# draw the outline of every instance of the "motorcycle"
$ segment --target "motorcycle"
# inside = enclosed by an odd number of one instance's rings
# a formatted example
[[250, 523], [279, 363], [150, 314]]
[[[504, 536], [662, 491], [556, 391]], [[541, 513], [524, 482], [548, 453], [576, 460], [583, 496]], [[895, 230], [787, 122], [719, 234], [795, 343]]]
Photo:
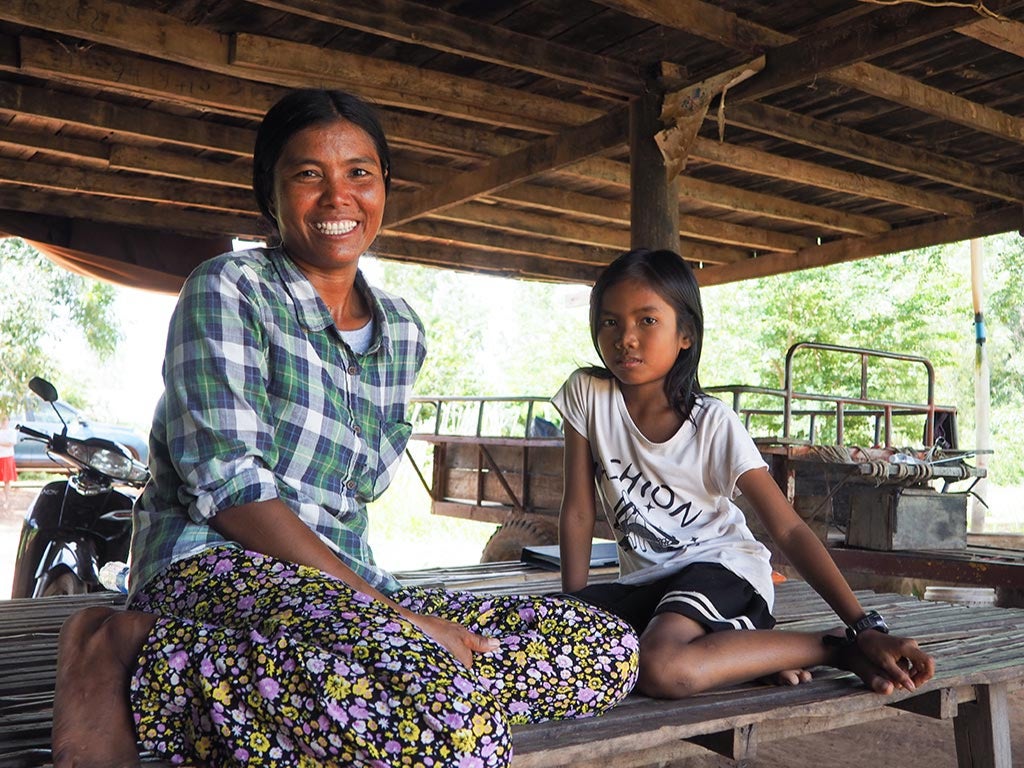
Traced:
[[[26, 513], [16, 555], [12, 592], [14, 598], [86, 593], [103, 590], [99, 576], [103, 564], [127, 561], [131, 534], [131, 511], [137, 490], [149, 479], [148, 468], [134, 459], [128, 448], [112, 441], [93, 437], [82, 440], [67, 437], [67, 424], [62, 417], [63, 432], [49, 435], [19, 424], [16, 428], [31, 439], [46, 443], [49, 457], [70, 469], [67, 479], [50, 482], [44, 486]], [[28, 387], [45, 401], [52, 404], [59, 398], [53, 384], [34, 376]]]

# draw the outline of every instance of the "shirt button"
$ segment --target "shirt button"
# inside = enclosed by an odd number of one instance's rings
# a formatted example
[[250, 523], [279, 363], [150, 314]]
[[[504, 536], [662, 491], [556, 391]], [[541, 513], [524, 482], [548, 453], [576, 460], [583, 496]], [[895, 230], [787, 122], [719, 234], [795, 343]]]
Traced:
[[349, 366], [347, 370], [348, 374], [353, 375], [353, 376], [359, 374], [359, 367], [353, 364]]
[[353, 426], [353, 429], [354, 433], [358, 435], [361, 434], [361, 428], [358, 424]]
[[356, 486], [356, 482], [354, 480], [350, 480], [345, 483], [347, 490], [353, 490]]

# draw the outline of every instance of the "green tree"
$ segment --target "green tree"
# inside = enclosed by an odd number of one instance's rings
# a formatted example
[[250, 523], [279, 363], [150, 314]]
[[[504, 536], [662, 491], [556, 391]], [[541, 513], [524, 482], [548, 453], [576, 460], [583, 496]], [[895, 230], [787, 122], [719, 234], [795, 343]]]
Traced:
[[104, 360], [113, 354], [121, 337], [113, 312], [114, 292], [112, 286], [82, 277], [60, 268], [22, 240], [12, 238], [0, 240], [0, 409], [16, 412], [20, 409], [30, 377], [37, 375], [51, 378], [61, 391], [64, 399], [75, 400], [74, 372], [62, 370], [50, 351], [56, 336], [69, 325], [80, 331], [89, 347]]

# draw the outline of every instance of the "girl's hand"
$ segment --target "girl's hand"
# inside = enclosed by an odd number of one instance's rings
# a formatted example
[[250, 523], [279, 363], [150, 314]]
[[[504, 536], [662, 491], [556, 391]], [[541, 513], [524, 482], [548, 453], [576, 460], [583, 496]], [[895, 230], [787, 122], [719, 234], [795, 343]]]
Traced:
[[934, 674], [934, 661], [931, 656], [922, 651], [915, 640], [872, 630], [860, 633], [857, 637], [857, 646], [868, 660], [879, 668], [897, 688], [902, 688], [912, 691], [929, 680]]
[[461, 625], [437, 617], [420, 614], [412, 614], [407, 618], [423, 632], [444, 647], [466, 668], [472, 668], [474, 653], [484, 653], [496, 650], [500, 645], [499, 639], [486, 637], [472, 632]]

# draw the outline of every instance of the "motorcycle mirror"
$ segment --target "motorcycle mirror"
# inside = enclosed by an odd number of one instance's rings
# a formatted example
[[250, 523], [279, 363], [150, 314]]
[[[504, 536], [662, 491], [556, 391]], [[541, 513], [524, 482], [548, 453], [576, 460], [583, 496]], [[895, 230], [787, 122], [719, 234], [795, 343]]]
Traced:
[[28, 385], [31, 391], [47, 402], [55, 402], [58, 398], [58, 394], [56, 388], [48, 381], [39, 377], [32, 377]]
[[32, 377], [28, 385], [31, 391], [45, 401], [50, 403], [64, 427], [62, 431], [63, 436], [67, 436], [68, 426], [60, 412], [56, 407], [55, 403], [58, 398], [58, 394], [56, 388], [48, 381], [39, 377]]

